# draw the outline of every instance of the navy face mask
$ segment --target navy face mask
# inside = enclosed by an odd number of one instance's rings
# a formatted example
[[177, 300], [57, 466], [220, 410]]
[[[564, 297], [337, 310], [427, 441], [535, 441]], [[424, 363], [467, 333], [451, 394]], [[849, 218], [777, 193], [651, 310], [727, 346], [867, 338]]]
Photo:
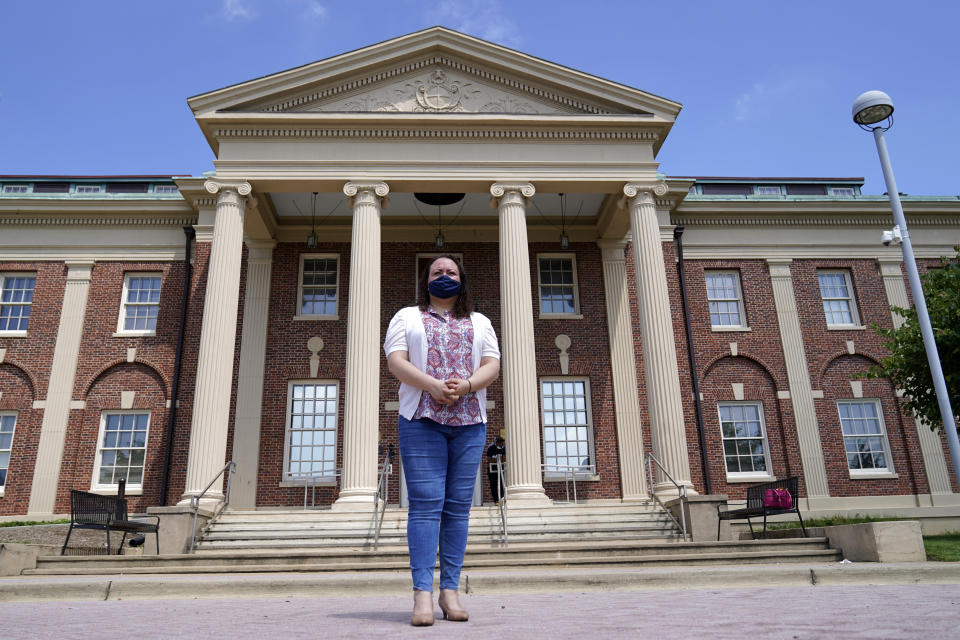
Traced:
[[445, 275], [443, 275], [428, 283], [428, 291], [434, 296], [441, 299], [447, 299], [456, 296], [460, 291], [461, 287], [461, 283]]

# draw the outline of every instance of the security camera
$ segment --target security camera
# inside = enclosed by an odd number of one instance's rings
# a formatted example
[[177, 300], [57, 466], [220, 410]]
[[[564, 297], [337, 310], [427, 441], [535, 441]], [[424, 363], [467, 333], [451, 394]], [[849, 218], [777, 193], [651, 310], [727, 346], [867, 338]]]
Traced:
[[902, 237], [899, 226], [896, 226], [892, 229], [883, 231], [881, 235], [881, 241], [884, 246], [899, 246], [902, 241]]

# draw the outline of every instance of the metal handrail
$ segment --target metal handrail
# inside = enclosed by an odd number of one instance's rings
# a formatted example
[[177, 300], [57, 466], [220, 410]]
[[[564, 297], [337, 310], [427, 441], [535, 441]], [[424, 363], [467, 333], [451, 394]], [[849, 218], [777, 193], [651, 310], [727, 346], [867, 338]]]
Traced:
[[223, 502], [216, 508], [211, 518], [211, 521], [218, 517], [226, 507], [229, 502], [232, 476], [236, 469], [236, 463], [232, 460], [223, 467], [203, 490], [197, 495], [190, 495], [190, 506], [194, 509], [193, 518], [193, 524], [189, 552], [193, 554], [196, 538], [196, 530], [200, 500], [224, 473], [227, 472], [226, 479], [226, 489]]
[[336, 468], [333, 473], [312, 471], [304, 472], [285, 472], [286, 477], [294, 482], [303, 482], [304, 490], [304, 510], [307, 510], [307, 498], [310, 494], [310, 503], [311, 508], [315, 508], [315, 494], [317, 486], [317, 481], [330, 480], [336, 481], [342, 474], [342, 468]]
[[373, 550], [376, 551], [378, 544], [388, 498], [389, 486], [389, 476], [392, 475], [392, 459], [394, 454], [393, 445], [391, 445], [387, 448], [384, 460], [378, 471], [379, 475], [378, 486], [374, 502], [374, 525], [375, 533], [373, 545]]
[[[648, 485], [648, 492], [673, 521], [675, 525], [681, 528], [684, 540], [686, 541], [688, 537], [685, 510], [685, 504], [687, 500], [686, 486], [681, 485], [676, 482], [662, 464], [652, 453], [648, 452], [644, 456], [647, 462], [649, 482]], [[658, 467], [663, 475], [677, 488], [680, 501], [680, 507], [681, 521], [678, 520], [663, 503], [653, 490], [653, 484], [654, 474], [653, 467], [654, 463]]]
[[578, 503], [577, 491], [576, 484], [578, 476], [591, 475], [595, 475], [596, 471], [595, 465], [591, 464], [572, 465], [542, 464], [541, 467], [545, 476], [549, 472], [562, 474], [565, 482], [566, 502], [570, 502], [570, 482], [572, 481], [573, 485], [574, 499], [574, 504]]
[[497, 489], [499, 494], [498, 506], [500, 515], [501, 523], [502, 539], [504, 546], [508, 546], [507, 511], [507, 499], [503, 471], [502, 455], [498, 454], [493, 457], [496, 462], [497, 475], [498, 481]]

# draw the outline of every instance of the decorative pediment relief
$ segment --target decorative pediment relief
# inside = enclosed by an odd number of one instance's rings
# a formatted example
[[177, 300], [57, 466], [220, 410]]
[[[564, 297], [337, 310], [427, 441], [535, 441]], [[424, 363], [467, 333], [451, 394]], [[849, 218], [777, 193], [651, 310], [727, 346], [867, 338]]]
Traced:
[[359, 78], [353, 78], [267, 104], [251, 105], [244, 109], [271, 112], [352, 112], [451, 113], [561, 114], [609, 114], [611, 110], [599, 101], [563, 93], [534, 83], [443, 56], [433, 56]]

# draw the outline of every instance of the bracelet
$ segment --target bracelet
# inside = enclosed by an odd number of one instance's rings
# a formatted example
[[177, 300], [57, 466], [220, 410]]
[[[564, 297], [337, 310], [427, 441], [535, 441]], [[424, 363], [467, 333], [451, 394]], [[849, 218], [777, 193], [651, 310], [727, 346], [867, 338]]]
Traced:
[[467, 381], [469, 386], [468, 393], [471, 393], [472, 391], [472, 383], [468, 378]]

